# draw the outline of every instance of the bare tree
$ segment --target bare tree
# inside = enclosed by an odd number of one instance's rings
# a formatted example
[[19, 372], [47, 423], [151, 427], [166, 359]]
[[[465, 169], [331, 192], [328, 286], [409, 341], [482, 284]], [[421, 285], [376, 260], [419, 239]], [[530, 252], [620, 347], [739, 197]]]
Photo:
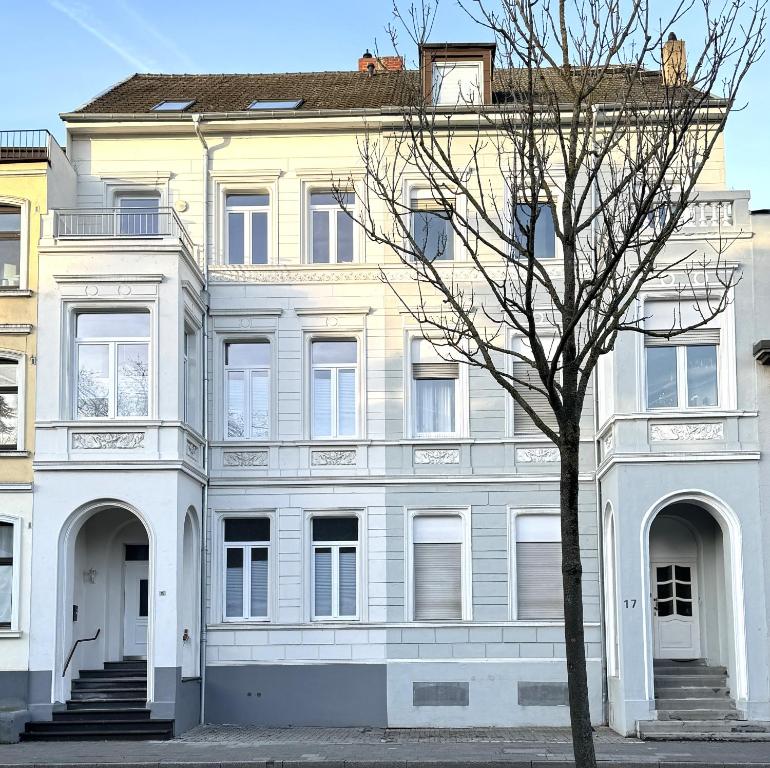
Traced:
[[[589, 709], [584, 637], [582, 570], [578, 531], [579, 455], [583, 406], [599, 358], [611, 351], [621, 331], [671, 338], [709, 323], [728, 306], [739, 275], [723, 256], [729, 243], [723, 240], [674, 259], [664, 246], [686, 224], [744, 77], [763, 52], [765, 0], [727, 0], [718, 8], [709, 0], [683, 0], [663, 5], [667, 18], [653, 21], [650, 0], [459, 0], [470, 21], [496, 45], [492, 104], [486, 103], [477, 90], [461, 93], [458, 104], [436, 106], [432, 94], [442, 83], [407, 71], [401, 76], [405, 107], [369, 123], [359, 146], [366, 179], [355, 210], [344, 202], [353, 179], [334, 180], [339, 203], [363, 228], [368, 238], [396, 255], [419, 289], [416, 301], [386, 267], [381, 274], [441, 356], [487, 372], [558, 449], [560, 460], [560, 502], [566, 655], [573, 744], [577, 766], [596, 766]], [[397, 50], [399, 29], [420, 47], [422, 66], [442, 57], [440, 48], [425, 49], [438, 4], [425, 0], [420, 4], [394, 10], [396, 25], [390, 32]], [[646, 285], [672, 274], [678, 287], [679, 307], [665, 327], [646, 325], [639, 298]], [[691, 48], [689, 68], [673, 29], [691, 28], [702, 27], [702, 44]], [[423, 189], [420, 201], [404, 192], [413, 186]]]

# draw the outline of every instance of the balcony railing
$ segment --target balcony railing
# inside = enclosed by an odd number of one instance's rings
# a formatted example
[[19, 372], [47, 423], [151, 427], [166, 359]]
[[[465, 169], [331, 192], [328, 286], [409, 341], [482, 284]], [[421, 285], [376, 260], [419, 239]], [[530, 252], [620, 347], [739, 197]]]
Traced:
[[147, 206], [126, 208], [61, 209], [55, 212], [54, 233], [55, 238], [90, 239], [106, 238], [113, 239], [144, 239], [179, 238], [190, 253], [194, 253], [192, 241], [173, 208]]
[[682, 221], [682, 225], [685, 230], [698, 229], [718, 230], [724, 228], [731, 228], [735, 226], [733, 199], [723, 199], [721, 200], [696, 200], [689, 207]]
[[41, 129], [32, 130], [10, 130], [0, 131], [0, 163], [11, 163], [49, 161], [50, 157], [50, 144], [54, 139], [47, 130]]

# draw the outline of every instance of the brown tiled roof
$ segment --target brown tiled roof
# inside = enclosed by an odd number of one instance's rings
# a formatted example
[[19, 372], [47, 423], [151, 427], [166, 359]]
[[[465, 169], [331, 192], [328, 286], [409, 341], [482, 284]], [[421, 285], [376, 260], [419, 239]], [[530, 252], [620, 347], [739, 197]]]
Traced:
[[[413, 102], [419, 83], [419, 73], [414, 70], [379, 72], [371, 78], [365, 73], [349, 71], [270, 74], [229, 74], [181, 75], [137, 74], [116, 85], [76, 111], [82, 114], [137, 114], [150, 113], [155, 105], [164, 100], [195, 100], [186, 112], [219, 113], [244, 111], [253, 100], [304, 99], [298, 111], [366, 109], [406, 106]], [[632, 93], [640, 102], [660, 97], [662, 91], [660, 73], [651, 71], [635, 77]], [[524, 80], [524, 70], [497, 70], [494, 74], [493, 89], [495, 102], [507, 101], [516, 83]], [[620, 69], [603, 81], [601, 92], [595, 95], [594, 102], [611, 102], [626, 90], [628, 74]], [[555, 78], [549, 78], [549, 83], [565, 102], [569, 100], [566, 88]], [[174, 113], [154, 113], [162, 116]]]

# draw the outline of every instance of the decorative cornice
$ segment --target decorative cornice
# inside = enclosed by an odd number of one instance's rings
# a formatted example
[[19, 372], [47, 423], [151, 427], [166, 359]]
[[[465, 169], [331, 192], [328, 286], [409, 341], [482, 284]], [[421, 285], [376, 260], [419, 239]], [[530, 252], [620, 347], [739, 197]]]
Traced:
[[268, 307], [262, 308], [256, 307], [252, 307], [240, 309], [230, 307], [222, 308], [210, 307], [209, 312], [210, 316], [214, 317], [223, 316], [233, 316], [237, 317], [241, 316], [252, 317], [280, 317], [283, 313], [283, 309], [275, 307], [273, 308]]
[[559, 453], [557, 448], [553, 447], [530, 447], [526, 448], [517, 448], [515, 452], [515, 458], [517, 463], [551, 463], [559, 460]]
[[160, 283], [164, 281], [164, 276], [161, 274], [68, 274], [64, 275], [53, 275], [53, 279], [58, 283], [62, 284], [73, 283]]
[[371, 307], [351, 307], [344, 306], [340, 307], [295, 307], [294, 311], [296, 315], [301, 316], [334, 315], [367, 315], [372, 311]]

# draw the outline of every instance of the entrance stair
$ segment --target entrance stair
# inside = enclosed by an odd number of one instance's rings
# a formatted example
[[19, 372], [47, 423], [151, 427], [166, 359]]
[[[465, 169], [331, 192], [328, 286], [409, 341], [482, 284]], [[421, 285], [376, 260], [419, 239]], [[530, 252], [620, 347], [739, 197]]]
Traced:
[[709, 666], [704, 659], [680, 660], [655, 659], [654, 664], [655, 698], [658, 720], [638, 721], [637, 728], [639, 737], [646, 740], [664, 741], [683, 740], [740, 741], [770, 741], [770, 721], [747, 721], [737, 709], [729, 690], [727, 670], [721, 666]]
[[24, 741], [86, 740], [165, 740], [173, 737], [174, 720], [153, 720], [147, 705], [147, 678], [146, 661], [124, 661], [120, 662], [106, 662], [103, 670], [81, 670], [79, 678], [72, 681], [72, 698], [66, 702], [66, 709], [54, 711], [52, 720], [29, 722], [20, 738]]

